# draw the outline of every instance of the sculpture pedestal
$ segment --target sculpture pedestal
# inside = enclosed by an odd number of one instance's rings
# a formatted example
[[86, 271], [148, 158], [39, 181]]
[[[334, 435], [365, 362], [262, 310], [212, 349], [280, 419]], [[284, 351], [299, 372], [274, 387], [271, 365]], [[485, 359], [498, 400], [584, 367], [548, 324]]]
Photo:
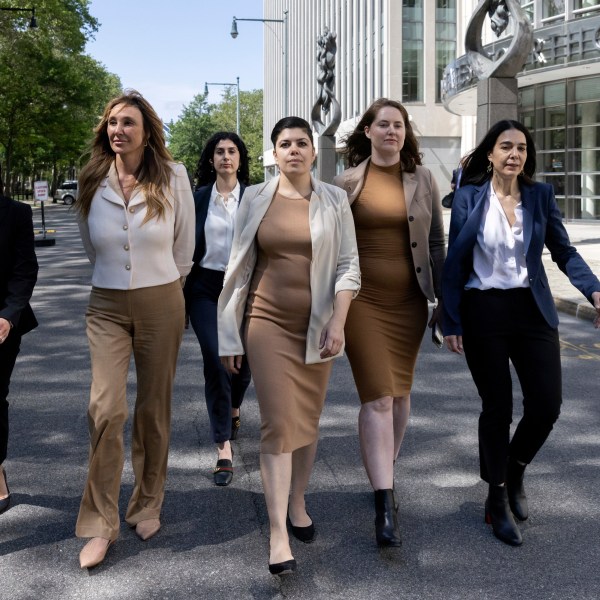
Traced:
[[332, 183], [336, 173], [336, 164], [337, 160], [335, 136], [323, 135], [318, 136], [318, 142], [317, 146], [318, 150], [317, 159], [317, 166], [318, 178], [325, 183]]
[[476, 131], [477, 143], [481, 141], [491, 126], [500, 120], [507, 119], [517, 120], [518, 85], [516, 77], [499, 78], [491, 77], [479, 81], [477, 85], [477, 127]]

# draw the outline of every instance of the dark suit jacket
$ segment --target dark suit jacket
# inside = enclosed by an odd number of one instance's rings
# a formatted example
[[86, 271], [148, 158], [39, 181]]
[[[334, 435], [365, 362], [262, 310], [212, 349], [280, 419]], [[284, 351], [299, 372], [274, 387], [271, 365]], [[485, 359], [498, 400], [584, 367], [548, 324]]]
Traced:
[[38, 267], [35, 250], [32, 216], [32, 211], [29, 205], [11, 200], [0, 195], [0, 317], [9, 320], [13, 325], [17, 333], [24, 334], [37, 326], [37, 321], [29, 304], [30, 299], [37, 279]]
[[[188, 293], [197, 274], [197, 268], [206, 251], [206, 247], [205, 226], [208, 210], [213, 184], [199, 187], [194, 193], [194, 197], [196, 220], [196, 237], [195, 248], [193, 256], [193, 266], [191, 271], [186, 280], [186, 284], [184, 288], [184, 293], [187, 299]], [[246, 186], [240, 182], [240, 192], [239, 201], [241, 202], [243, 195]]]
[[[552, 259], [567, 276], [572, 284], [592, 302], [591, 293], [600, 290], [600, 282], [570, 242], [555, 200], [552, 186], [544, 183], [534, 183], [530, 185], [521, 184], [521, 199], [523, 211], [524, 242], [529, 282], [534, 299], [543, 316], [552, 328], [558, 327], [559, 320], [542, 260], [544, 245], [549, 249]], [[473, 249], [476, 242], [489, 189], [489, 181], [481, 185], [466, 185], [456, 191], [452, 209], [449, 237], [448, 252], [442, 278], [443, 308], [443, 335], [462, 335], [460, 308], [464, 287], [473, 269]]]

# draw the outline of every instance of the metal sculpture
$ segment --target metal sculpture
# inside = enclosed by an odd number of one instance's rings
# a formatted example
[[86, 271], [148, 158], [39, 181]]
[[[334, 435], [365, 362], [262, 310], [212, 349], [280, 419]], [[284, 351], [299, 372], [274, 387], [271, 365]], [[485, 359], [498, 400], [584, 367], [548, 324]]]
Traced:
[[[515, 77], [522, 68], [533, 46], [533, 27], [526, 14], [521, 7], [518, 0], [480, 0], [478, 5], [468, 24], [465, 40], [466, 53], [473, 72], [480, 80], [493, 77], [498, 78]], [[511, 17], [514, 21], [514, 31], [511, 43], [503, 54], [498, 59], [493, 59], [485, 52], [482, 42], [482, 31], [486, 15], [489, 15], [492, 29], [497, 37], [505, 31]]]
[[[311, 118], [313, 126], [320, 136], [331, 136], [335, 134], [341, 121], [341, 108], [335, 96], [334, 88], [335, 82], [335, 57], [337, 50], [336, 35], [325, 26], [324, 33], [317, 38], [318, 49], [317, 56], [318, 70], [317, 81], [319, 85], [318, 97], [311, 111]], [[329, 125], [324, 124], [323, 115], [330, 115]]]

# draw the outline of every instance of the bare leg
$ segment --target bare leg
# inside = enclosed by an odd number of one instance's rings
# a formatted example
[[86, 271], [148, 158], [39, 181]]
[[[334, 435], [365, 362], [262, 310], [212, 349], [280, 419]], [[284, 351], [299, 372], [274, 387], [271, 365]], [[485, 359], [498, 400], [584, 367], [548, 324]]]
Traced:
[[4, 470], [2, 465], [0, 465], [0, 500], [2, 500], [8, 497], [8, 489], [5, 482], [4, 474]]
[[411, 402], [410, 393], [409, 395], [398, 397], [394, 397], [393, 406], [394, 439], [394, 459], [395, 461], [398, 457], [406, 429], [410, 414]]
[[232, 418], [239, 417], [240, 415], [240, 408], [232, 408], [231, 411]]
[[229, 441], [225, 441], [217, 444], [218, 456], [218, 460], [225, 459], [232, 460], [232, 450], [231, 445]]
[[359, 436], [362, 458], [369, 480], [374, 490], [393, 489], [393, 469], [395, 438], [393, 411], [393, 397], [383, 397], [362, 405], [359, 414]]
[[297, 527], [307, 527], [311, 525], [312, 521], [306, 512], [305, 503], [305, 495], [308, 485], [314, 462], [317, 448], [317, 440], [311, 444], [295, 450], [292, 454], [292, 464], [291, 493], [289, 501], [289, 507], [290, 519], [293, 525]]
[[270, 553], [269, 564], [284, 562], [293, 558], [290, 547], [286, 524], [286, 520], [292, 473], [292, 453], [276, 454], [261, 454], [260, 459], [261, 475], [270, 524]]

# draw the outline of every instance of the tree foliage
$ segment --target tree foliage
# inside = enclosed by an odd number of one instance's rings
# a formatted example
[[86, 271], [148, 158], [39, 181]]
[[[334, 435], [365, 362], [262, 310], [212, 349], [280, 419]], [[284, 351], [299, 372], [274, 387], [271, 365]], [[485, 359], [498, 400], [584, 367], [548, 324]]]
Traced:
[[[227, 88], [223, 94], [221, 102], [217, 104], [208, 104], [204, 94], [196, 95], [189, 105], [185, 107], [179, 119], [170, 125], [171, 133], [169, 147], [176, 160], [183, 162], [190, 174], [194, 173], [202, 150], [209, 137], [221, 130], [236, 132], [236, 109], [237, 101], [235, 88]], [[247, 147], [250, 159], [250, 179], [252, 183], [262, 182], [264, 178], [261, 159], [262, 155], [262, 112], [263, 94], [262, 90], [240, 91], [240, 135]]]
[[[4, 177], [8, 194], [14, 181], [28, 177], [51, 177], [54, 188], [59, 177], [64, 176], [66, 169], [78, 163], [97, 118], [108, 99], [118, 93], [121, 87], [117, 77], [107, 72], [102, 65], [84, 53], [85, 43], [98, 28], [98, 23], [89, 13], [87, 0], [36, 0], [37, 29], [29, 29], [28, 24], [31, 14], [27, 13], [0, 11], [0, 88], [3, 92], [0, 104], [0, 155], [4, 168]], [[2, 6], [22, 6], [22, 3], [3, 1]]]

